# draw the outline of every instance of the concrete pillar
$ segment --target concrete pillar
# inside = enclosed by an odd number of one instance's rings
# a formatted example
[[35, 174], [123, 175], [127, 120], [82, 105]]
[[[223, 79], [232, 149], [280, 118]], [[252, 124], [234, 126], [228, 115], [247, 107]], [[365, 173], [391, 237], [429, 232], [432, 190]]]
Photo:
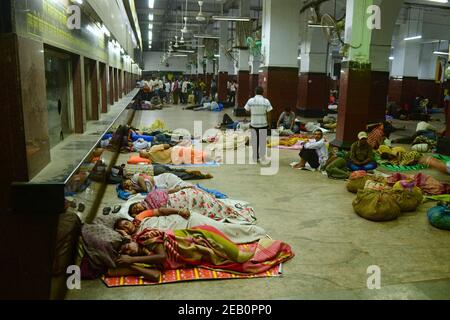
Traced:
[[100, 71], [99, 69], [100, 74], [100, 78], [101, 98], [101, 113], [107, 113], [108, 111], [107, 91], [107, 68], [105, 64], [104, 63], [100, 63]]
[[[249, 53], [248, 49], [239, 49], [237, 56], [238, 63], [237, 64], [237, 82], [238, 86], [236, 94], [236, 102], [238, 108], [243, 108], [246, 104], [249, 98], [249, 77], [250, 73], [249, 60]], [[250, 0], [240, 0], [239, 5], [239, 16], [250, 16]]]
[[405, 104], [412, 104], [417, 94], [418, 86], [418, 76], [421, 48], [421, 40], [404, 40], [405, 38], [421, 34], [421, 30], [412, 32], [411, 27], [406, 24], [400, 26], [397, 43], [394, 46], [394, 56], [391, 75], [393, 78], [391, 81], [389, 91], [389, 99], [402, 106]]
[[259, 83], [259, 77], [260, 61], [260, 57], [256, 57], [250, 56], [250, 65], [249, 86], [249, 97], [253, 97], [255, 93], [255, 90]]
[[221, 56], [219, 57], [218, 80], [218, 98], [220, 102], [225, 102], [227, 99], [227, 92], [228, 72], [230, 60], [226, 54], [228, 38], [228, 32], [229, 22], [225, 21], [221, 21], [220, 24], [219, 55]]
[[80, 134], [84, 133], [85, 129], [85, 116], [83, 111], [84, 109], [83, 101], [84, 91], [84, 81], [83, 77], [84, 69], [84, 59], [78, 55], [74, 55], [72, 59], [72, 71], [73, 93], [74, 117], [74, 125], [75, 133]]
[[296, 107], [297, 99], [298, 67], [299, 19], [300, 21], [300, 1], [294, 0], [264, 0], [263, 6], [262, 47], [263, 62], [262, 60], [262, 73], [260, 73], [259, 82], [264, 89], [266, 97], [269, 99], [274, 109], [272, 120], [272, 125], [276, 125], [276, 121], [286, 106]]
[[[336, 138], [332, 143], [335, 146], [349, 148], [353, 142], [357, 140], [357, 134], [361, 131], [366, 131], [369, 108], [369, 104], [371, 85], [370, 45], [371, 41], [371, 30], [367, 27], [366, 22], [369, 17], [367, 13], [367, 6], [372, 5], [374, 1], [368, 0], [366, 4], [362, 1], [354, 0], [348, 0], [346, 10], [347, 14], [346, 19], [346, 25], [345, 42], [350, 44], [356, 48], [350, 49], [348, 56], [342, 63], [340, 91], [340, 98], [338, 112], [338, 122]], [[365, 12], [365, 15], [361, 17], [361, 12]]]
[[91, 106], [92, 104], [91, 112], [92, 110], [91, 119], [94, 120], [99, 120], [99, 84], [98, 61], [92, 61], [91, 66], [92, 67], [90, 76], [91, 88]]
[[390, 72], [390, 60], [392, 40], [394, 33], [396, 21], [404, 1], [390, 2], [392, 3], [385, 2], [381, 4], [379, 0], [375, 0], [374, 4], [380, 6], [382, 14], [381, 24], [381, 28], [372, 30], [372, 39], [370, 47], [371, 75], [371, 90], [369, 102], [368, 123], [376, 123], [385, 120], [386, 110], [388, 99]]
[[328, 42], [321, 28], [312, 28], [308, 27], [308, 16], [303, 14], [302, 25], [302, 31], [301, 55], [300, 72], [298, 84], [298, 101], [297, 106], [301, 115], [305, 117], [323, 117], [327, 112], [329, 89], [329, 81], [327, 72], [328, 46]]

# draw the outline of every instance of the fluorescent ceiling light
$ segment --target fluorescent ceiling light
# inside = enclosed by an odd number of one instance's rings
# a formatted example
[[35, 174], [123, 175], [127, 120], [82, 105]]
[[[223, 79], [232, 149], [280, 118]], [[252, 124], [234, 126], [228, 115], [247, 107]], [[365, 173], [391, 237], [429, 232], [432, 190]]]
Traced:
[[420, 39], [422, 39], [422, 36], [420, 35], [417, 36], [409, 37], [404, 38], [405, 41]]
[[247, 21], [245, 22], [251, 21], [251, 18], [249, 17], [245, 17], [227, 16], [213, 16], [212, 19], [218, 21]]
[[217, 58], [220, 58], [220, 55], [218, 54], [213, 55]]
[[193, 50], [177, 50], [177, 52], [182, 53], [195, 53], [195, 51]]
[[154, 17], [154, 15], [153, 14], [149, 14], [149, 15], [148, 19], [149, 17], [149, 21], [153, 21]]
[[187, 57], [187, 54], [175, 54], [173, 55], [171, 56], [173, 57]]
[[334, 28], [331, 26], [327, 26], [319, 24], [309, 24], [308, 27], [313, 28]]
[[149, 41], [153, 40], [152, 39], [152, 35], [153, 35], [152, 31], [149, 31], [148, 36]]
[[74, 0], [74, 2], [79, 4], [82, 5], [83, 4], [83, 0]]
[[448, 3], [448, 0], [428, 0], [432, 2], [444, 3]]
[[300, 55], [297, 59], [297, 60], [301, 60], [302, 59]]
[[150, 9], [153, 9], [154, 7], [154, 0], [149, 0], [148, 3]]
[[391, 56], [390, 55], [389, 60], [394, 60], [394, 58], [395, 57]]
[[449, 52], [446, 52], [434, 51], [433, 54], [440, 55], [444, 55], [448, 56], [449, 54]]
[[150, 23], [148, 29], [151, 30], [153, 29], [153, 24]]
[[220, 37], [211, 35], [194, 35], [194, 38], [199, 38], [214, 39], [220, 39]]

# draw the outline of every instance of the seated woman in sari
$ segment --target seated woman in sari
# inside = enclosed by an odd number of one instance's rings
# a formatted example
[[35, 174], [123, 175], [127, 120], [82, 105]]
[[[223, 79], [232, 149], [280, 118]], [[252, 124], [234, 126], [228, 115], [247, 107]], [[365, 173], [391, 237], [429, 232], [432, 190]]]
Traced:
[[[192, 229], [169, 231], [165, 232], [153, 229], [147, 229], [138, 234], [134, 239], [135, 241], [122, 246], [121, 255], [116, 262], [125, 269], [118, 271], [111, 270], [110, 275], [116, 276], [123, 275], [140, 275], [151, 281], [160, 281], [161, 271], [179, 269], [190, 267], [200, 267], [246, 275], [262, 273], [294, 257], [291, 247], [283, 242], [267, 239], [263, 239], [249, 249], [241, 249], [223, 234], [213, 227], [203, 226]], [[156, 267], [152, 269], [135, 264], [143, 264]]]
[[254, 223], [256, 220], [253, 208], [246, 206], [236, 206], [228, 205], [206, 192], [196, 188], [187, 188], [177, 192], [170, 192], [159, 190], [155, 190], [149, 193], [144, 201], [132, 204], [129, 208], [129, 216], [134, 217], [146, 210], [151, 210], [163, 208], [184, 209], [193, 210], [203, 215], [215, 220], [243, 224]]

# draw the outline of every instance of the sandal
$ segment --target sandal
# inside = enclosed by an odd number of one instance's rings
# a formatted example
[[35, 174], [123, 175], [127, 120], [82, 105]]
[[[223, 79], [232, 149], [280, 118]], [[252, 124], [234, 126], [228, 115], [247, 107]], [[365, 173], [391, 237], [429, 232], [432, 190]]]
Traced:
[[107, 216], [108, 215], [110, 214], [111, 210], [111, 208], [109, 207], [105, 207], [103, 210], [103, 215]]
[[78, 212], [82, 212], [80, 213], [84, 212], [85, 208], [85, 205], [82, 203], [81, 202], [78, 206]]
[[114, 214], [118, 213], [121, 209], [122, 207], [120, 205], [116, 205], [113, 210], [112, 213]]

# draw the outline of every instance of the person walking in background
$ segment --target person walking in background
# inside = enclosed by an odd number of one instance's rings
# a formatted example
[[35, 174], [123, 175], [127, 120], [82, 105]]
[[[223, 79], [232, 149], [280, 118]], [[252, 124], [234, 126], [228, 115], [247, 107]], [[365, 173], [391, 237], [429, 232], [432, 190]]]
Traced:
[[273, 108], [269, 100], [263, 97], [264, 91], [262, 87], [257, 87], [255, 91], [255, 97], [250, 99], [245, 106], [245, 110], [251, 113], [252, 144], [253, 152], [253, 160], [256, 162], [266, 162], [267, 136], [267, 131], [269, 128], [269, 123], [271, 123], [270, 114]]

